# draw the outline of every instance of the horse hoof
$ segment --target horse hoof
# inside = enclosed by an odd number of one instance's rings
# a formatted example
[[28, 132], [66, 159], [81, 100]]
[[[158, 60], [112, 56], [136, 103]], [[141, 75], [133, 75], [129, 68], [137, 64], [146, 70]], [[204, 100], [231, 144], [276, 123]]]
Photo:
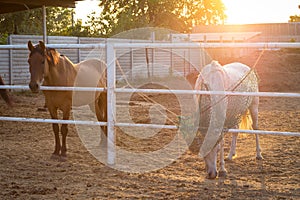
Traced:
[[229, 156], [225, 158], [225, 161], [231, 161], [238, 156], [235, 154], [233, 156]]
[[219, 177], [223, 177], [223, 178], [227, 176], [227, 171], [219, 171], [218, 175]]
[[262, 155], [260, 155], [255, 157], [257, 158], [255, 159], [259, 160], [263, 160], [264, 159]]
[[64, 162], [68, 161], [67, 160], [67, 156], [60, 156], [60, 157], [59, 161]]
[[47, 112], [49, 110], [46, 108], [38, 108], [37, 111], [40, 112]]
[[225, 161], [232, 161], [232, 157], [227, 157], [226, 156]]
[[61, 157], [57, 154], [52, 154], [50, 158], [53, 160], [59, 160], [60, 158]]

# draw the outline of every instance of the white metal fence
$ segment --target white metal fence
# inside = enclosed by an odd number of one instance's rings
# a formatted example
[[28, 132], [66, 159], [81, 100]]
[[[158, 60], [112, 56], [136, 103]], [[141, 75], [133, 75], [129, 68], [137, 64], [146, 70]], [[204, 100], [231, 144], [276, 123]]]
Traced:
[[[261, 96], [266, 97], [283, 97], [300, 98], [300, 93], [282, 93], [260, 92], [235, 92], [213, 91], [183, 90], [151, 89], [140, 89], [116, 88], [116, 59], [115, 50], [122, 48], [170, 48], [174, 49], [187, 48], [213, 48], [222, 47], [233, 48], [237, 47], [258, 48], [300, 48], [300, 43], [219, 43], [201, 44], [199, 43], [138, 43], [109, 43], [105, 44], [49, 44], [47, 47], [72, 49], [81, 48], [85, 49], [92, 48], [105, 48], [106, 53], [107, 73], [107, 109], [108, 111], [107, 122], [80, 121], [44, 119], [8, 117], [0, 117], [0, 120], [9, 121], [35, 122], [54, 123], [99, 125], [106, 125], [108, 129], [108, 152], [107, 150], [108, 157], [107, 164], [114, 164], [115, 160], [115, 137], [114, 126], [133, 126], [157, 128], [167, 128], [174, 129], [179, 128], [175, 125], [145, 124], [118, 123], [114, 117], [116, 110], [116, 93], [127, 92], [159, 93], [186, 94], [197, 94], [212, 95], [216, 94], [231, 95]], [[284, 132], [255, 130], [245, 130], [229, 129], [229, 132], [242, 132], [250, 134], [267, 134], [291, 136], [296, 136], [300, 137], [300, 133], [296, 132]], [[41, 87], [42, 90], [68, 90], [91, 91], [99, 90], [103, 92], [103, 88], [91, 88], [69, 87]], [[27, 45], [1, 45], [0, 49], [23, 49], [27, 48]], [[0, 86], [0, 89], [22, 89], [29, 90], [28, 86], [18, 85], [20, 86], [5, 85], [7, 86]]]
[[[128, 47], [117, 50], [116, 55], [118, 57], [118, 61], [125, 73], [132, 70], [131, 66], [146, 65], [146, 57], [148, 57], [149, 61], [167, 65], [177, 71], [181, 71], [182, 73], [187, 72], [194, 66], [202, 66], [201, 59], [199, 56], [200, 50], [195, 49], [191, 50], [187, 48], [183, 49], [183, 48], [170, 51], [167, 49], [152, 49], [146, 52], [145, 48], [132, 48]], [[6, 49], [0, 48], [0, 73], [5, 82], [14, 85], [26, 84], [30, 77], [27, 60], [29, 51], [25, 45], [30, 40], [34, 43], [38, 43], [39, 40], [42, 40], [42, 36], [30, 35], [10, 35], [8, 39], [8, 44], [17, 47], [15, 48]], [[68, 57], [72, 62], [77, 63], [88, 58], [95, 57], [105, 59], [105, 52], [104, 47], [106, 42], [123, 43], [141, 43], [148, 42], [150, 43], [155, 42], [150, 40], [136, 40], [113, 38], [96, 38], [80, 37], [58, 36], [47, 36], [47, 43], [53, 45], [53, 47], [58, 48], [60, 53]], [[116, 77], [120, 77], [121, 72], [117, 68]], [[18, 48], [18, 46], [22, 46], [23, 44], [25, 48]], [[102, 45], [93, 45], [95, 44], [104, 44]], [[69, 44], [66, 46], [62, 46], [65, 44]], [[185, 62], [185, 60], [189, 60], [189, 62]]]

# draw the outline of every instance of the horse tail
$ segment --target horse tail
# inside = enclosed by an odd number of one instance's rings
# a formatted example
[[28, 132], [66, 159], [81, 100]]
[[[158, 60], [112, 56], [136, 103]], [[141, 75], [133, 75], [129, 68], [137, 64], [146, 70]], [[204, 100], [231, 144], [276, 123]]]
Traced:
[[[9, 96], [8, 97], [8, 93], [6, 89], [0, 89], [0, 94], [1, 96], [7, 104], [7, 105], [12, 106], [12, 102]], [[0, 85], [4, 85], [4, 82], [1, 76], [0, 77]]]
[[253, 130], [252, 125], [253, 121], [252, 120], [252, 116], [251, 118], [250, 112], [248, 109], [244, 115], [243, 115], [240, 123], [239, 124], [239, 129], [244, 130]]

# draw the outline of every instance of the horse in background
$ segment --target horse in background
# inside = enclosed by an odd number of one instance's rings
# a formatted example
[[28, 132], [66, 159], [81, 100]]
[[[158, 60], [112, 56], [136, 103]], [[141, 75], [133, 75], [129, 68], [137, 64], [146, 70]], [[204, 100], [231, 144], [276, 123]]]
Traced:
[[[218, 175], [217, 166], [217, 154], [220, 149], [220, 165], [219, 176], [226, 176], [227, 172], [225, 168], [224, 153], [224, 143], [222, 131], [231, 128], [258, 129], [258, 111], [259, 97], [239, 96], [211, 95], [211, 97], [202, 95], [195, 95], [195, 98], [198, 104], [198, 114], [200, 115], [199, 126], [200, 132], [206, 136], [200, 150], [200, 154], [204, 159], [206, 165], [206, 169], [208, 174], [208, 178], [213, 179]], [[196, 90], [225, 91], [258, 92], [258, 82], [256, 74], [246, 65], [239, 63], [233, 63], [222, 66], [216, 61], [213, 61], [212, 63], [204, 67], [200, 73], [195, 71], [187, 75], [186, 78]], [[230, 151], [227, 159], [231, 161], [236, 152], [236, 144], [238, 133], [233, 133]], [[256, 135], [256, 159], [263, 159], [261, 152], [258, 135]], [[215, 109], [215, 113], [211, 111]], [[244, 123], [244, 127], [240, 125]]]
[[[12, 101], [8, 94], [8, 91], [5, 89], [0, 89], [0, 94], [3, 99], [9, 107], [12, 107]], [[0, 85], [5, 85], [5, 84], [1, 76], [0, 77]]]
[[[70, 87], [74, 86], [87, 87], [106, 87], [106, 64], [99, 60], [93, 59], [83, 61], [77, 64], [73, 64], [66, 56], [60, 55], [59, 52], [52, 48], [47, 48], [41, 40], [37, 45], [33, 46], [32, 42], [28, 41], [29, 56], [28, 61], [29, 65], [29, 69], [31, 76], [29, 86], [33, 93], [37, 93], [40, 89], [40, 85], [47, 86], [61, 86]], [[98, 121], [107, 121], [107, 92], [81, 92], [83, 93], [72, 91], [43, 91], [45, 98], [45, 102], [52, 119], [58, 119], [58, 110], [61, 110], [63, 114], [63, 120], [67, 120], [69, 119], [72, 106], [76, 106], [89, 105], [91, 110], [95, 111]], [[68, 124], [62, 124], [60, 129], [59, 124], [53, 123], [52, 125], [55, 138], [55, 149], [51, 157], [51, 158], [65, 160], [67, 154], [66, 139], [68, 131]], [[101, 128], [105, 135], [107, 133], [107, 128], [103, 126]], [[63, 139], [60, 142], [60, 131]], [[79, 98], [73, 98], [75, 93]]]

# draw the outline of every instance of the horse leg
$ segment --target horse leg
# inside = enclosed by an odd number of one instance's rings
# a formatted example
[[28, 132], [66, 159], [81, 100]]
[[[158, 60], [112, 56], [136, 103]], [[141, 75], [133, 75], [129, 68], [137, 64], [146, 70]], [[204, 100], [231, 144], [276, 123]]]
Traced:
[[[60, 156], [59, 155], [61, 149], [61, 146], [59, 134], [59, 125], [57, 123], [53, 123], [52, 126], [55, 138], [55, 149], [51, 157], [52, 159], [56, 159]], [[57, 109], [55, 108], [50, 108], [49, 111], [52, 119], [58, 119], [57, 114]]]
[[[252, 126], [253, 130], [258, 130], [258, 109], [259, 101], [259, 97], [254, 97], [252, 102], [250, 106], [250, 112], [253, 123]], [[260, 135], [256, 134], [256, 159], [261, 160], [263, 159], [263, 156], [261, 154], [261, 148], [259, 142], [259, 136]]]
[[227, 170], [225, 168], [224, 153], [224, 138], [222, 138], [220, 142], [220, 164], [219, 177], [226, 177], [227, 173]]
[[[67, 150], [66, 143], [66, 139], [68, 131], [68, 124], [62, 124], [61, 127], [62, 141], [61, 154], [60, 154], [61, 156], [61, 160], [64, 161], [66, 160], [66, 154]], [[63, 120], [69, 120], [70, 113], [70, 109], [68, 107], [63, 113]]]
[[[106, 98], [106, 94], [100, 93], [98, 100], [97, 98], [95, 104], [95, 108], [96, 114], [98, 121], [105, 122], [107, 121], [107, 107], [106, 103], [107, 99]], [[101, 141], [100, 139], [101, 145], [102, 147], [102, 144], [105, 148], [107, 145], [107, 126], [101, 126], [101, 128], [102, 132], [100, 133]]]
[[[230, 149], [229, 154], [226, 159], [227, 160], [232, 160], [235, 156], [236, 158], [236, 149], [237, 141], [238, 133], [232, 133], [232, 139]], [[237, 126], [234, 127], [237, 128]]]
[[[102, 92], [100, 95], [98, 102], [99, 107], [100, 109], [101, 117], [100, 121], [107, 122], [107, 94], [106, 92]], [[107, 137], [107, 126], [102, 126], [101, 128], [106, 137]]]

